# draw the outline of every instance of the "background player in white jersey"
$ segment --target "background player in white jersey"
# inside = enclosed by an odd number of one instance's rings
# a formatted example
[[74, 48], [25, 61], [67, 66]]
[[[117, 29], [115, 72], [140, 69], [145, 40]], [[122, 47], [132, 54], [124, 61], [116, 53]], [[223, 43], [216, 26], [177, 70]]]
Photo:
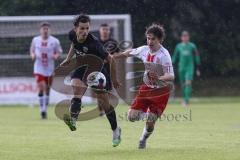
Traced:
[[117, 59], [123, 57], [135, 56], [141, 59], [145, 66], [145, 71], [143, 79], [144, 83], [140, 87], [139, 91], [134, 100], [128, 114], [128, 119], [133, 122], [142, 119], [143, 115], [147, 112], [146, 126], [145, 126], [141, 137], [139, 143], [139, 149], [142, 149], [146, 147], [146, 141], [153, 131], [155, 123], [158, 117], [160, 117], [164, 110], [166, 106], [168, 101], [171, 88], [171, 84], [174, 79], [174, 74], [170, 54], [161, 44], [163, 40], [164, 36], [164, 30], [162, 26], [157, 24], [153, 24], [146, 29], [147, 45], [139, 47], [135, 49], [129, 50], [119, 55], [113, 56]]
[[40, 27], [40, 35], [33, 38], [30, 49], [30, 53], [31, 57], [34, 62], [34, 76], [35, 76], [38, 88], [38, 93], [40, 108], [41, 115], [42, 119], [46, 119], [47, 117], [47, 112], [46, 114], [48, 104], [49, 102], [49, 96], [50, 88], [52, 81], [52, 74], [54, 70], [54, 62], [59, 56], [61, 52], [62, 54], [62, 49], [60, 43], [58, 39], [50, 35], [50, 24], [47, 22], [43, 22]]

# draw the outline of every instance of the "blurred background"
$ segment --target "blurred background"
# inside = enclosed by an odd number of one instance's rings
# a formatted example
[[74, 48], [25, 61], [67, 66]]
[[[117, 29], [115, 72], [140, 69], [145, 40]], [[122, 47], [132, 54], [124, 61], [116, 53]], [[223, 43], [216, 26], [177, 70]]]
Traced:
[[[32, 73], [33, 64], [29, 55], [29, 49], [31, 41], [34, 36], [39, 34], [39, 24], [43, 21], [49, 21], [53, 25], [52, 34], [58, 38], [62, 45], [64, 55], [68, 51], [70, 42], [67, 35], [72, 27], [72, 20], [75, 14], [86, 13], [92, 15], [93, 23], [92, 31], [96, 33], [101, 23], [109, 23], [112, 30], [112, 36], [119, 41], [126, 40], [132, 40], [135, 47], [145, 44], [145, 27], [154, 22], [158, 22], [165, 26], [166, 34], [166, 38], [163, 44], [172, 54], [176, 45], [180, 40], [180, 32], [187, 29], [191, 35], [191, 39], [197, 46], [199, 50], [201, 59], [201, 77], [196, 77], [193, 86], [193, 96], [197, 97], [234, 96], [239, 96], [240, 82], [240, 56], [239, 52], [240, 48], [240, 0], [204, 0], [200, 1], [196, 0], [183, 0], [179, 1], [173, 0], [120, 0], [116, 1], [110, 0], [84, 0], [73, 0], [69, 1], [65, 0], [50, 0], [35, 1], [29, 0], [0, 0], [0, 72], [1, 80], [0, 89], [1, 103], [8, 103], [10, 99], [7, 94], [17, 94], [25, 92], [36, 93], [36, 89], [34, 86], [34, 81], [28, 79], [28, 77], [33, 78]], [[178, 82], [176, 79], [176, 97], [180, 96], [180, 91]], [[15, 84], [16, 80], [21, 76], [22, 83]], [[25, 101], [31, 101], [30, 96], [26, 94]], [[9, 16], [28, 16], [26, 17], [7, 17]], [[25, 82], [32, 85], [25, 85]]]

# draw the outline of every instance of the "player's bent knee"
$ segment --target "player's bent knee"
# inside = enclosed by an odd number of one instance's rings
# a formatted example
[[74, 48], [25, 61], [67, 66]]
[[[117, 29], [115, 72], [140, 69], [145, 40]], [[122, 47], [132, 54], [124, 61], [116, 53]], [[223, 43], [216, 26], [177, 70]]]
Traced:
[[135, 122], [136, 121], [134, 116], [130, 114], [129, 113], [127, 117], [130, 122]]
[[138, 121], [142, 119], [142, 116], [143, 112], [141, 111], [131, 109], [130, 111], [129, 109], [128, 116], [128, 120], [132, 122]]

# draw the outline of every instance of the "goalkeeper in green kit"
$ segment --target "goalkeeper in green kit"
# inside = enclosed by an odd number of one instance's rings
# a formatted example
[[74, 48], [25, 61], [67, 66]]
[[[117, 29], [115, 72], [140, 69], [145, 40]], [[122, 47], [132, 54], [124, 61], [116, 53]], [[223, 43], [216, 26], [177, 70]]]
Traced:
[[199, 54], [197, 48], [195, 44], [189, 41], [190, 40], [190, 36], [188, 32], [187, 31], [183, 31], [181, 35], [181, 43], [180, 43], [176, 45], [172, 59], [174, 65], [176, 65], [178, 62], [178, 70], [179, 78], [182, 90], [183, 100], [182, 104], [184, 105], [182, 106], [187, 106], [189, 103], [190, 96], [192, 91], [192, 82], [195, 69], [195, 65], [196, 67], [196, 72], [197, 76], [200, 76], [200, 72], [199, 68], [200, 64], [200, 59]]

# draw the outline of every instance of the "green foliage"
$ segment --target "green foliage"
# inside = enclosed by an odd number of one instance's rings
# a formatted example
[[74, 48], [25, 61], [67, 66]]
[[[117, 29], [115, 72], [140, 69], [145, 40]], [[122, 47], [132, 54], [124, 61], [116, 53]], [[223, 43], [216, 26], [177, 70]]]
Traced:
[[132, 16], [133, 38], [135, 46], [142, 45], [145, 41], [144, 33], [146, 25], [148, 25], [156, 21], [161, 23], [166, 27], [167, 36], [164, 45], [172, 52], [176, 44], [179, 40], [179, 35], [181, 31], [186, 29], [189, 30], [192, 36], [192, 41], [196, 43], [201, 53], [203, 75], [208, 76], [221, 76], [238, 75], [240, 72], [240, 55], [238, 52], [240, 49], [240, 35], [239, 37], [240, 25], [240, 0], [224, 0], [220, 1], [216, 0], [191, 0], [193, 1], [185, 0], [178, 1], [174, 0], [120, 0], [116, 1], [112, 0], [104, 1], [106, 0], [74, 0], [70, 1], [64, 0], [59, 1], [55, 0], [48, 1], [48, 0], [35, 1], [29, 0], [0, 0], [0, 15], [64, 15], [77, 14], [82, 12], [90, 14], [131, 14]]

